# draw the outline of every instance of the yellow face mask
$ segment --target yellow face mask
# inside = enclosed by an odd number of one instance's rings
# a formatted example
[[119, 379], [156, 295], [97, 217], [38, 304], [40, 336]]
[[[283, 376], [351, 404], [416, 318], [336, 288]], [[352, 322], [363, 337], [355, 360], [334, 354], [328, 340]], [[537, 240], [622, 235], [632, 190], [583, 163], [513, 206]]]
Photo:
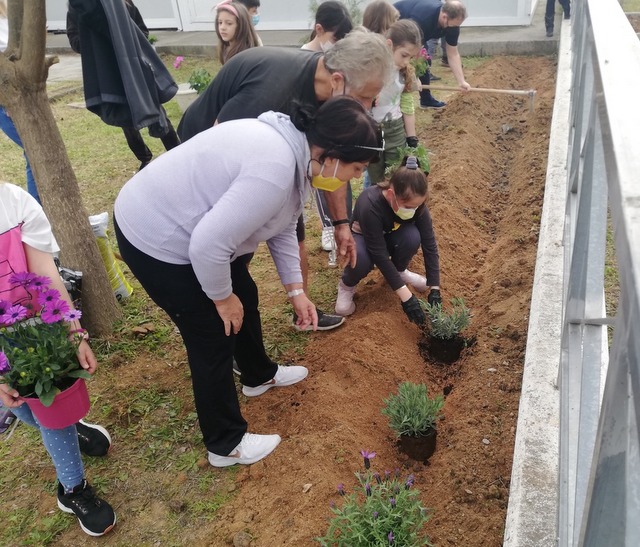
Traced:
[[322, 176], [322, 174], [325, 164], [323, 162], [321, 169], [320, 174], [313, 176], [311, 180], [311, 183], [314, 188], [325, 191], [332, 192], [336, 190], [346, 183], [336, 177], [337, 171], [339, 164], [339, 160], [337, 160], [336, 165], [333, 176], [329, 177]]

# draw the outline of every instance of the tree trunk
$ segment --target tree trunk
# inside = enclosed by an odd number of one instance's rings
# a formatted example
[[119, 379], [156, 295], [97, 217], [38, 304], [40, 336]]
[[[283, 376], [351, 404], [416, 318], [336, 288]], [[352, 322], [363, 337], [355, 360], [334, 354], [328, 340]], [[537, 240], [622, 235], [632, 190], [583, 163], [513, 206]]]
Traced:
[[[81, 199], [79, 187], [46, 94], [46, 80], [50, 64], [57, 62], [57, 58], [45, 58], [46, 28], [45, 0], [26, 0], [19, 2], [12, 0], [9, 4], [9, 46], [4, 55], [0, 55], [0, 102], [12, 118], [23, 143], [33, 171], [43, 205], [61, 249], [61, 261], [64, 266], [83, 272], [83, 322], [93, 334], [100, 335], [111, 332], [114, 320], [121, 314], [119, 309]], [[11, 46], [17, 43], [22, 45], [18, 51]], [[21, 40], [15, 41], [16, 32], [20, 34]]]

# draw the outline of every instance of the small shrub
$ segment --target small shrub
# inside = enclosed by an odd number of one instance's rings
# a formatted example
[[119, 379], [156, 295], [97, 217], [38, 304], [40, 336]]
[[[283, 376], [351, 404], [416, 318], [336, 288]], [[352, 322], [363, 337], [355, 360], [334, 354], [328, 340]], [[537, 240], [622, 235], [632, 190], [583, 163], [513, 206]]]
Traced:
[[397, 152], [397, 159], [385, 168], [385, 178], [390, 179], [396, 170], [401, 166], [403, 159], [407, 156], [416, 156], [418, 160], [419, 166], [422, 171], [427, 174], [430, 172], [430, 164], [428, 155], [429, 155], [428, 151], [421, 143], [416, 147], [404, 146], [399, 148]]
[[210, 82], [212, 78], [210, 72], [203, 68], [198, 69], [193, 71], [188, 81], [190, 88], [195, 90], [197, 94], [199, 94], [206, 89]]
[[[405, 481], [400, 478], [399, 469], [393, 474], [386, 470], [383, 476], [375, 472], [355, 473], [359, 483], [354, 493], [348, 494], [342, 484], [338, 485], [338, 493], [345, 498], [341, 507], [332, 506], [333, 515], [326, 535], [316, 539], [322, 546], [363, 547], [395, 545], [409, 547], [431, 544], [424, 534], [423, 528], [429, 517], [427, 510], [423, 507], [420, 498], [420, 493], [414, 486], [414, 477], [410, 474]], [[365, 458], [365, 469], [370, 459], [374, 457], [376, 453], [366, 453]]]
[[158, 40], [157, 36], [151, 34], [148, 36], [148, 40], [152, 45], [156, 43]]
[[432, 305], [423, 301], [421, 303], [430, 319], [431, 325], [430, 335], [434, 337], [446, 340], [455, 338], [458, 335], [469, 325], [471, 315], [462, 298], [453, 298], [451, 302], [453, 308], [451, 312], [448, 312], [443, 309], [441, 304]]
[[389, 426], [398, 435], [421, 436], [426, 435], [431, 428], [435, 428], [436, 421], [440, 416], [444, 401], [443, 396], [439, 395], [434, 398], [429, 398], [426, 385], [405, 382], [400, 385], [396, 395], [390, 395], [384, 402], [386, 406], [382, 410], [382, 414], [389, 418]]

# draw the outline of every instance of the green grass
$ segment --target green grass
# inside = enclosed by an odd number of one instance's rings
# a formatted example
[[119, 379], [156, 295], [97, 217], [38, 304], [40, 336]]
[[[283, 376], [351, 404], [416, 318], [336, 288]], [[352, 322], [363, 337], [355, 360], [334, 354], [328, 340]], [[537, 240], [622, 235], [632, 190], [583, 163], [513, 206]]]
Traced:
[[621, 0], [620, 3], [624, 11], [628, 13], [636, 12], [640, 12], [640, 0]]

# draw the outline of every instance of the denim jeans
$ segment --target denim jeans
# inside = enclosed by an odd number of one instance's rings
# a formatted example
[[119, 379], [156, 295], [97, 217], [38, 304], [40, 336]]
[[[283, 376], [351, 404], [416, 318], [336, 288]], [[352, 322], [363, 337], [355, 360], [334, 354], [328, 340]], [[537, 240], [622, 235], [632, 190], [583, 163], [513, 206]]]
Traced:
[[11, 409], [17, 418], [26, 424], [39, 430], [45, 447], [49, 454], [55, 467], [57, 478], [67, 491], [81, 483], [84, 477], [84, 470], [79, 447], [77, 433], [75, 425], [60, 429], [49, 429], [41, 426], [33, 415], [28, 405], [25, 403], [19, 407]]
[[28, 158], [24, 152], [24, 148], [21, 140], [18, 134], [12, 119], [8, 115], [4, 107], [0, 106], [0, 129], [15, 143], [22, 148], [26, 163], [26, 169], [27, 191], [33, 197], [40, 203], [40, 200], [37, 188], [32, 172]]

